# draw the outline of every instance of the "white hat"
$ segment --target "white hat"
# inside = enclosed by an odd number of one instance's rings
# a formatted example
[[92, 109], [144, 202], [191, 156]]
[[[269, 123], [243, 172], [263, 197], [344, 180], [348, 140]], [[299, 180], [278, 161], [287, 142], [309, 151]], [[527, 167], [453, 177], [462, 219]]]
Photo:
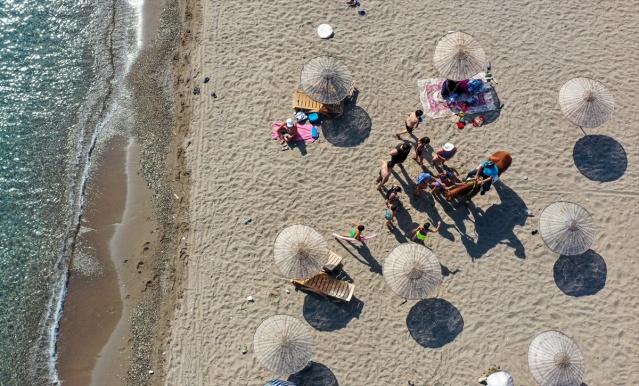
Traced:
[[454, 149], [454, 145], [451, 143], [447, 143], [443, 146], [443, 150], [446, 151], [452, 151]]
[[317, 31], [320, 38], [325, 39], [329, 38], [333, 35], [333, 31], [331, 26], [327, 24], [322, 24], [318, 27]]
[[289, 127], [293, 127], [294, 125], [293, 121], [290, 117], [288, 120], [287, 118], [286, 125]]

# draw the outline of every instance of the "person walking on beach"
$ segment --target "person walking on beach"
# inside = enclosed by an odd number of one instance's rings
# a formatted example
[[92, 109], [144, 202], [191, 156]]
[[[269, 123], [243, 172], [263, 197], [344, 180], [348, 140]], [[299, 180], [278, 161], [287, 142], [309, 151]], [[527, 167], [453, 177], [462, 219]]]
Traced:
[[412, 159], [417, 160], [420, 165], [423, 169], [424, 166], [423, 161], [424, 160], [423, 153], [425, 149], [430, 143], [430, 138], [428, 137], [423, 137], [419, 139], [415, 150], [415, 154], [412, 158]]
[[281, 150], [286, 150], [290, 149], [288, 144], [298, 132], [297, 125], [293, 120], [289, 118], [286, 122], [281, 125], [277, 130], [278, 138], [279, 136], [280, 142]]
[[407, 158], [410, 153], [412, 146], [408, 143], [403, 143], [396, 146], [389, 154], [391, 156], [391, 160], [394, 164], [398, 165], [403, 168], [403, 163]]
[[417, 128], [422, 121], [423, 111], [421, 110], [417, 110], [414, 112], [409, 113], [405, 122], [405, 130], [396, 133], [396, 137], [401, 140], [401, 135], [407, 133], [412, 135], [413, 130]]
[[447, 143], [436, 151], [435, 155], [432, 160], [432, 164], [439, 163], [443, 164], [452, 158], [457, 152], [457, 148], [451, 143]]
[[384, 186], [384, 185], [388, 180], [391, 174], [391, 171], [394, 166], [395, 165], [393, 161], [391, 161], [381, 160], [381, 168], [378, 176], [376, 180], [378, 184], [377, 186], [377, 190], [381, 191]]
[[386, 227], [390, 229], [394, 224], [396, 220], [396, 212], [398, 208], [396, 205], [392, 205], [388, 203], [387, 202], [387, 207], [388, 207], [385, 212], [385, 214], [386, 224], [385, 222]]
[[413, 235], [412, 240], [416, 243], [418, 239], [423, 244], [427, 238], [429, 233], [437, 233], [440, 229], [441, 225], [441, 221], [439, 221], [436, 229], [430, 229], [431, 223], [427, 222], [422, 225], [420, 225], [412, 231]]
[[354, 221], [350, 220], [347, 221], [355, 227], [349, 232], [351, 233], [348, 234], [344, 234], [340, 236], [356, 239], [359, 240], [362, 238], [362, 233], [365, 229], [366, 228], [362, 225]]

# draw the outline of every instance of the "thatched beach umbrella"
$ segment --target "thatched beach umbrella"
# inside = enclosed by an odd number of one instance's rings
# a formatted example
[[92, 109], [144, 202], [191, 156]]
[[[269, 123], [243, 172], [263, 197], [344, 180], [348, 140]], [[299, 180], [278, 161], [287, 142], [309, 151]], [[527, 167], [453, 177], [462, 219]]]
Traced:
[[461, 32], [450, 32], [442, 37], [437, 43], [433, 59], [436, 69], [446, 78], [458, 81], [470, 78], [482, 71], [486, 59], [484, 51], [478, 41], [471, 35]]
[[328, 104], [336, 104], [345, 99], [348, 94], [353, 83], [353, 78], [351, 72], [343, 62], [335, 58], [326, 56], [321, 56], [310, 60], [304, 65], [301, 75], [301, 87], [306, 94], [312, 99], [321, 103]]
[[329, 254], [328, 244], [322, 236], [312, 228], [304, 225], [294, 225], [286, 228], [279, 233], [274, 244], [274, 253], [275, 263], [283, 274], [289, 278], [301, 280], [309, 278], [318, 273], [327, 262]]
[[486, 386], [514, 386], [514, 381], [511, 374], [507, 372], [503, 371], [498, 371], [487, 377], [486, 382]]
[[528, 354], [528, 363], [530, 371], [537, 382], [542, 386], [580, 386], [585, 370], [585, 364], [583, 355], [576, 343], [563, 333], [556, 331], [547, 331], [536, 336], [530, 344]]
[[565, 83], [561, 88], [559, 92], [558, 102], [564, 116], [571, 122], [580, 127], [594, 128], [602, 124], [610, 118], [614, 110], [614, 100], [610, 91], [605, 88], [602, 84], [594, 80], [586, 78], [573, 78]]
[[411, 243], [406, 243], [398, 246], [393, 249], [384, 262], [383, 267], [383, 275], [387, 283], [395, 293], [407, 299], [420, 299], [432, 292], [438, 287], [442, 279], [441, 266], [435, 254], [429, 249], [419, 244]]
[[263, 366], [272, 371], [279, 374], [292, 374], [297, 372], [305, 367], [311, 359], [312, 351], [312, 337], [307, 327], [300, 320], [288, 315], [277, 315], [264, 320], [257, 329], [254, 336], [254, 348], [257, 359]]
[[574, 203], [561, 201], [553, 203], [548, 206], [542, 211], [539, 221], [539, 226], [541, 237], [549, 248], [556, 253], [563, 255], [577, 255], [586, 252], [589, 248], [594, 240], [596, 227], [593, 218], [586, 209]]

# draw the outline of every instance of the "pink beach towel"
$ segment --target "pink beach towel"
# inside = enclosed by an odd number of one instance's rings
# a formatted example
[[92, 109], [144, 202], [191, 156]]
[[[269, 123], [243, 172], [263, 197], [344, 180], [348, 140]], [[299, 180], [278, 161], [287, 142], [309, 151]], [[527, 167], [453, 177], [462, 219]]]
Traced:
[[[299, 124], [298, 122], [297, 126], [298, 130], [298, 134], [293, 137], [291, 141], [303, 141], [314, 142], [316, 139], [312, 137], [312, 124], [308, 123], [304, 124]], [[284, 123], [280, 122], [274, 122], [272, 126], [272, 139], [279, 139], [277, 132], [277, 129]]]

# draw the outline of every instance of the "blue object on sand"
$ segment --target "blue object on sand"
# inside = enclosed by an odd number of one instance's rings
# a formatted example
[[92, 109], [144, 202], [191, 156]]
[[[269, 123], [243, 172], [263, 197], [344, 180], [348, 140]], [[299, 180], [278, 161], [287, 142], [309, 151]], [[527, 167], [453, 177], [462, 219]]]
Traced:
[[319, 119], [319, 115], [316, 113], [312, 113], [308, 115], [308, 118], [311, 123], [316, 123]]
[[316, 126], [312, 126], [312, 130], [311, 132], [312, 138], [317, 139], [319, 136], [318, 128]]

